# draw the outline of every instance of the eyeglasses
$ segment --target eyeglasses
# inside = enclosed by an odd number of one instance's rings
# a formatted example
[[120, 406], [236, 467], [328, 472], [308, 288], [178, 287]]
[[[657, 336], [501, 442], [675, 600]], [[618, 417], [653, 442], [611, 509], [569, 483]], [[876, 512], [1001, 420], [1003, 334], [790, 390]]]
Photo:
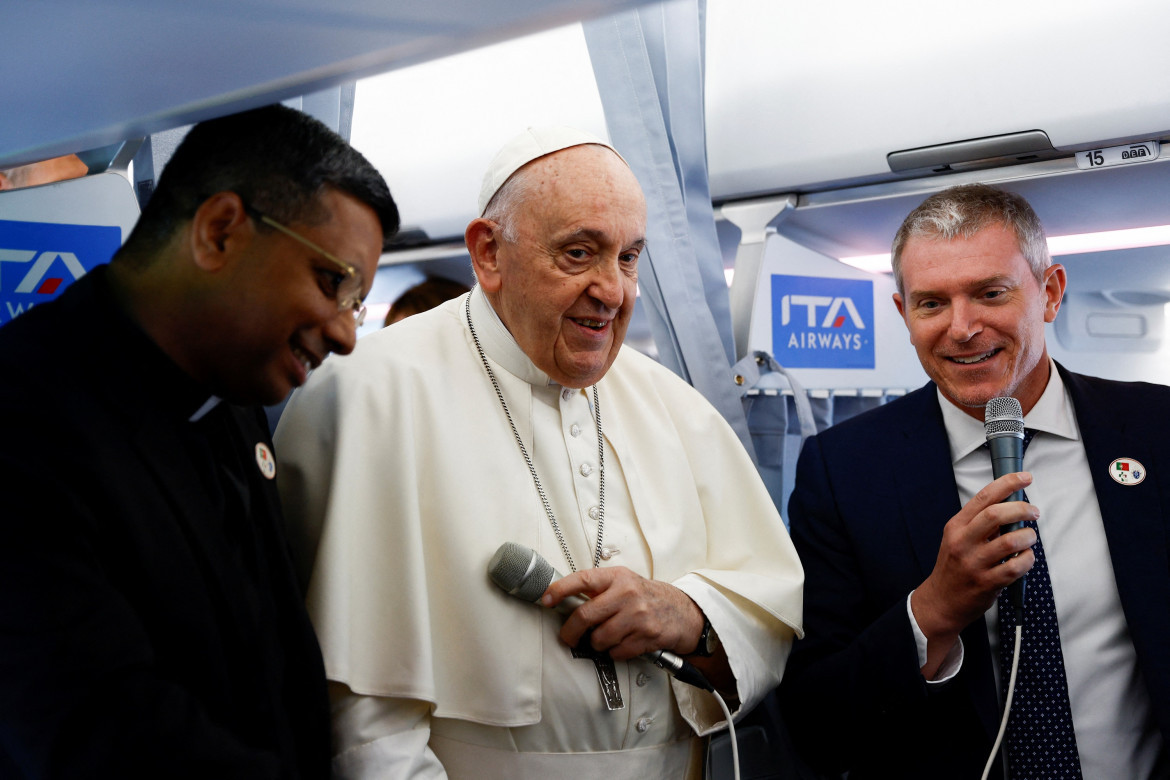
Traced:
[[258, 220], [304, 245], [331, 262], [344, 272], [333, 282], [333, 294], [337, 301], [339, 312], [351, 310], [356, 328], [363, 324], [367, 311], [362, 299], [363, 277], [357, 268], [335, 256], [308, 239], [260, 211], [245, 203], [244, 210]]

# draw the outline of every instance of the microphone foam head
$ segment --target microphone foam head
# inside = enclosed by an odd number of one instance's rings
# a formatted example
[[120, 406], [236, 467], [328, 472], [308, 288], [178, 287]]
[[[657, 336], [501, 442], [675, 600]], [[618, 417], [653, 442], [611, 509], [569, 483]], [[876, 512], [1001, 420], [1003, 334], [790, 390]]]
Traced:
[[550, 563], [532, 549], [513, 542], [504, 542], [488, 563], [488, 573], [491, 580], [498, 586], [510, 594], [529, 602], [537, 602], [554, 578], [555, 572]]
[[1018, 400], [1012, 397], [997, 397], [988, 401], [985, 407], [985, 432], [987, 436], [1000, 435], [1016, 435], [1022, 437], [1024, 433], [1024, 425], [1022, 407]]

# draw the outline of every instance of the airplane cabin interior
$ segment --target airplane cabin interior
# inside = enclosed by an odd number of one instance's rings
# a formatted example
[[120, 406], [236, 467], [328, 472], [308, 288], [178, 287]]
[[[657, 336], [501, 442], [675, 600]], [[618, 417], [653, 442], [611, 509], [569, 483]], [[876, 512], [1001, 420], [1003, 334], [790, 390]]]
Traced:
[[[315, 115], [350, 140], [382, 171], [401, 210], [404, 225], [393, 249], [382, 256], [363, 333], [379, 328], [392, 299], [428, 275], [473, 282], [461, 232], [471, 217], [481, 171], [497, 145], [526, 125], [571, 124], [611, 140], [651, 192], [649, 251], [628, 343], [682, 374], [728, 415], [746, 419], [761, 467], [782, 507], [800, 442], [812, 431], [921, 385], [925, 378], [890, 299], [889, 243], [903, 216], [927, 195], [953, 184], [984, 181], [1025, 195], [1045, 225], [1055, 259], [1069, 269], [1068, 295], [1048, 341], [1053, 356], [1071, 369], [1117, 379], [1170, 382], [1165, 310], [1170, 298], [1170, 171], [1162, 146], [1170, 136], [1170, 100], [1160, 81], [1170, 62], [1156, 22], [1164, 10], [1151, 0], [1022, 4], [998, 0], [961, 8], [919, 0], [883, 4], [674, 0], [659, 4], [629, 0], [396, 3], [344, 0], [323, 7], [301, 0], [190, 4], [52, 0], [4, 8], [6, 44], [0, 52], [10, 110], [0, 112], [0, 169], [73, 152], [88, 166], [89, 176], [0, 194], [0, 324], [56, 293], [125, 237], [174, 147], [192, 122], [279, 100]], [[108, 230], [80, 256], [54, 246], [52, 236], [81, 224]], [[777, 279], [815, 279], [807, 289], [826, 308], [790, 307]], [[806, 334], [785, 328], [807, 313]], [[708, 304], [696, 315], [685, 303], [696, 298]]]

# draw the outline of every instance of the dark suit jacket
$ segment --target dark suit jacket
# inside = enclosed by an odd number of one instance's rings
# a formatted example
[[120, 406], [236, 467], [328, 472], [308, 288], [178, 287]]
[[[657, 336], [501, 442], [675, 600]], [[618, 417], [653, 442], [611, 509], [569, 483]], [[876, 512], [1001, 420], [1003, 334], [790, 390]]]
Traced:
[[[961, 509], [936, 387], [933, 382], [904, 398], [835, 426], [808, 440], [802, 452], [789, 509], [792, 536], [805, 568], [805, 639], [797, 642], [785, 673], [781, 696], [794, 741], [810, 762], [825, 770], [851, 770], [850, 780], [872, 777], [923, 778], [978, 778], [994, 740], [1000, 717], [985, 622], [978, 620], [961, 632], [966, 654], [962, 671], [941, 691], [929, 693], [921, 675], [905, 599], [933, 570], [945, 523]], [[1159, 728], [1170, 745], [1170, 560], [1167, 543], [1170, 502], [1170, 388], [1142, 383], [1120, 383], [1072, 374], [1058, 366], [1073, 403], [1097, 493], [1121, 599]], [[1148, 478], [1139, 486], [1121, 486], [1106, 475], [1109, 464], [1118, 457], [1133, 457], [1147, 467]]]
[[[72, 286], [58, 301], [35, 308], [0, 329], [0, 650], [0, 777], [169, 778], [305, 778], [329, 775], [329, 715], [322, 660], [291, 568], [274, 482], [263, 477], [255, 461], [255, 444], [272, 445], [259, 411], [221, 405], [219, 429], [230, 446], [211, 452], [187, 419], [206, 395], [115, 308], [99, 268]], [[249, 484], [232, 523], [215, 476], [225, 448]]]

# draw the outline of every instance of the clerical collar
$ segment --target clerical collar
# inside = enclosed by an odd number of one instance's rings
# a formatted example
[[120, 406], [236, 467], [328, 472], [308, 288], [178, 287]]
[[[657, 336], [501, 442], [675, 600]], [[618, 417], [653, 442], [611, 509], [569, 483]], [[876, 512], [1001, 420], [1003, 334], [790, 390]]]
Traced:
[[471, 314], [484, 352], [492, 361], [510, 373], [534, 386], [543, 387], [557, 384], [526, 355], [496, 313], [480, 287], [476, 285], [470, 293]]
[[193, 423], [197, 422], [210, 412], [220, 403], [221, 399], [215, 395], [211, 395], [189, 418], [189, 422]]
[[[1080, 439], [1073, 409], [1062, 379], [1053, 360], [1049, 357], [1050, 375], [1048, 383], [1038, 402], [1025, 416], [1025, 427], [1073, 440]], [[970, 416], [948, 399], [936, 388], [950, 447], [952, 462], [955, 463], [981, 446], [986, 442], [986, 432], [983, 422]]]

